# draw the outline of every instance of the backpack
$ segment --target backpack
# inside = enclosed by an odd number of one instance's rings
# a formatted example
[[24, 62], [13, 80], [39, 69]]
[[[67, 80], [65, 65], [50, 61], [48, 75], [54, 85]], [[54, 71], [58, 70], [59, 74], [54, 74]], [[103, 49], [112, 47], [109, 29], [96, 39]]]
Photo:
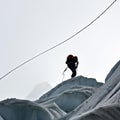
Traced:
[[78, 62], [78, 57], [76, 56], [74, 56], [74, 61], [77, 62]]

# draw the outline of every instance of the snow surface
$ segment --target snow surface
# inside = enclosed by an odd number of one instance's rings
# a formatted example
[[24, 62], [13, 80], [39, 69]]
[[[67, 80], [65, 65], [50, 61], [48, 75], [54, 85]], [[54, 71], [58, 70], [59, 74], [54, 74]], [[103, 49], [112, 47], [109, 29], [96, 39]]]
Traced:
[[[98, 89], [96, 91], [92, 96], [85, 101], [79, 106], [69, 114], [67, 115], [63, 118], [60, 120], [73, 120], [74, 117], [74, 120], [78, 120], [77, 116], [79, 116], [86, 112], [90, 111], [90, 110], [94, 111], [92, 110], [98, 109], [102, 107], [108, 107], [112, 104], [113, 105], [119, 105], [120, 99], [120, 63], [119, 66], [117, 62], [117, 66], [118, 65], [116, 68], [109, 78], [104, 85], [103, 85]], [[120, 119], [119, 117], [120, 117], [120, 116], [118, 116], [117, 115], [117, 119], [114, 120], [118, 120]], [[98, 120], [98, 118], [94, 119], [97, 120]], [[103, 120], [105, 119], [100, 119]], [[113, 68], [115, 68], [114, 66]], [[115, 119], [111, 119], [113, 120]]]
[[[118, 61], [111, 70], [107, 76], [105, 80], [106, 82], [112, 75], [113, 77], [114, 72], [116, 72], [116, 70], [119, 66], [120, 65], [120, 61]], [[118, 72], [119, 72], [119, 71], [118, 70]]]
[[40, 120], [38, 119], [43, 120], [51, 120], [51, 118], [47, 111], [47, 109], [46, 111], [43, 107], [42, 109], [42, 106], [38, 105], [35, 103], [28, 101], [23, 100], [11, 99], [7, 99], [9, 100], [2, 101], [0, 105], [0, 113], [2, 117], [6, 120]]
[[82, 88], [85, 87], [83, 86], [96, 88], [102, 85], [102, 83], [97, 82], [96, 79], [84, 77], [83, 76], [79, 76], [74, 78], [73, 78], [66, 81], [64, 81], [60, 84], [58, 85], [47, 93], [42, 96], [38, 101], [39, 102], [45, 101], [59, 95], [60, 94], [64, 93], [66, 91], [73, 90], [71, 89], [77, 88], [78, 88], [78, 89], [82, 87]]
[[115, 104], [107, 106], [101, 107], [100, 107], [91, 111], [85, 113], [79, 116], [74, 117], [71, 119], [69, 120], [119, 120], [120, 118], [120, 105], [118, 104], [113, 105]]
[[0, 120], [108, 120], [119, 120], [120, 118], [120, 60], [110, 71], [107, 75], [105, 84], [97, 82], [95, 79], [81, 76], [76, 77], [65, 81], [58, 85], [54, 88], [35, 101], [24, 100], [12, 99], [8, 99], [0, 102]]
[[45, 104], [50, 104], [51, 102], [55, 102], [55, 104], [57, 104], [60, 108], [61, 109], [67, 113], [72, 111], [73, 110], [88, 98], [92, 95], [96, 88], [102, 85], [102, 83], [98, 83], [95, 79], [91, 78], [87, 78], [82, 76], [81, 76], [65, 81], [62, 83], [58, 85], [50, 91], [44, 95], [38, 100], [35, 102], [39, 103], [44, 104], [45, 101]]

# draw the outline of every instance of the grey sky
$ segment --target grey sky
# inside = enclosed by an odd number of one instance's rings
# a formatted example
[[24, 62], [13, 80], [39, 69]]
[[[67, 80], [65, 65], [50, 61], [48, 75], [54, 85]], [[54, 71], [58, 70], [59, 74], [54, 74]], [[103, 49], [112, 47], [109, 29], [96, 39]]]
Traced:
[[[0, 76], [4, 75], [7, 72], [28, 59], [41, 52], [64, 40], [70, 36], [75, 33], [99, 15], [113, 0], [0, 0], [0, 58]], [[32, 61], [14, 72], [2, 80], [0, 82], [0, 99], [4, 99], [9, 97], [24, 98], [27, 96], [36, 85], [44, 81], [46, 81], [54, 86], [62, 81], [62, 73], [66, 66], [65, 64], [66, 56], [71, 53], [78, 56], [79, 62], [78, 75], [82, 75], [87, 77], [91, 77], [95, 78], [99, 81], [103, 82], [107, 74], [113, 65], [119, 60], [120, 56], [120, 42], [119, 38], [120, 34], [120, 13], [119, 15], [120, 7], [120, 3], [118, 0], [102, 17], [91, 26], [83, 32], [74, 38], [70, 41], [55, 49], [51, 51]], [[66, 71], [64, 80], [70, 78], [71, 71]]]

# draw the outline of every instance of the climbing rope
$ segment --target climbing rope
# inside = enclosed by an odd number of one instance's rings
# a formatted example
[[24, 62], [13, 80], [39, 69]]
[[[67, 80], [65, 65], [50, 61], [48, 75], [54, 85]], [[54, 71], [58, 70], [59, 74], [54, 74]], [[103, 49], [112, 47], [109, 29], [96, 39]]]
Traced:
[[38, 54], [27, 60], [19, 65], [12, 69], [4, 75], [1, 77], [0, 76], [0, 80], [1, 80], [7, 76], [11, 73], [15, 71], [17, 69], [28, 63], [38, 57], [46, 53], [59, 46], [63, 44], [68, 41], [69, 41], [76, 36], [86, 29], [90, 26], [96, 21], [110, 8], [117, 0], [114, 0], [103, 12], [92, 21], [84, 27], [74, 34], [68, 38], [61, 42], [57, 44], [50, 48], [49, 48], [46, 50]]

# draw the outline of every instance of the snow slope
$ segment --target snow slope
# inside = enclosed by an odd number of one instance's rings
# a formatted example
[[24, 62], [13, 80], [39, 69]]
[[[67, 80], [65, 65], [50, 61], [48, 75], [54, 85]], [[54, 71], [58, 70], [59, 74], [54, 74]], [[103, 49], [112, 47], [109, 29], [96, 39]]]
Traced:
[[57, 104], [61, 109], [67, 113], [71, 112], [73, 110], [88, 98], [92, 95], [96, 88], [102, 85], [102, 83], [98, 83], [95, 79], [91, 78], [87, 78], [82, 76], [81, 76], [65, 81], [62, 83], [58, 85], [50, 91], [44, 95], [38, 100], [36, 102], [43, 104], [44, 102], [48, 104], [52, 102], [56, 102], [54, 103]]
[[58, 85], [54, 88], [35, 101], [24, 100], [12, 99], [8, 99], [0, 102], [0, 120], [119, 120], [120, 118], [120, 61], [118, 61], [116, 65], [111, 69], [106, 78], [106, 80], [105, 84], [97, 82], [96, 80], [92, 78], [88, 78], [81, 76], [67, 80]]
[[[120, 64], [120, 60], [119, 60], [110, 71], [105, 80], [106, 82], [112, 75], [112, 78], [114, 73], [116, 77], [117, 68], [118, 68]], [[118, 71], [119, 73], [119, 68]]]
[[[109, 73], [108, 75], [110, 75], [110, 76], [104, 85], [103, 85], [98, 89], [97, 90], [94, 94], [79, 106], [69, 114], [67, 115], [63, 118], [60, 120], [73, 120], [74, 117], [74, 120], [79, 120], [77, 119], [82, 120], [83, 120], [83, 116], [82, 119], [80, 119], [80, 117], [77, 118], [77, 116], [81, 116], [87, 112], [88, 114], [89, 112], [89, 116], [93, 114], [94, 113], [95, 115], [95, 113], [99, 115], [99, 111], [98, 113], [96, 113], [96, 109], [100, 111], [102, 111], [101, 106], [104, 109], [108, 107], [108, 109], [111, 105], [116, 106], [118, 106], [117, 112], [119, 112], [120, 108], [119, 110], [120, 96], [120, 65], [119, 61], [113, 68], [112, 71], [114, 68], [114, 71]], [[120, 116], [119, 114], [117, 117], [117, 119], [114, 119], [117, 120], [119, 120]], [[94, 120], [98, 120], [99, 118], [94, 118]], [[110, 118], [110, 119], [114, 120], [110, 116], [109, 116]], [[101, 120], [105, 120], [106, 119], [99, 119]], [[92, 111], [92, 112], [89, 111], [93, 110]], [[85, 120], [87, 119], [85, 118], [84, 118]], [[108, 114], [110, 115], [112, 114]], [[85, 115], [84, 117], [86, 117]]]
[[47, 101], [47, 100], [59, 95], [60, 94], [64, 93], [66, 91], [73, 90], [71, 89], [83, 88], [84, 86], [88, 88], [89, 87], [96, 88], [102, 85], [102, 83], [97, 82], [96, 79], [92, 78], [82, 77], [84, 76], [80, 76], [73, 78], [62, 82], [62, 83], [58, 85], [47, 93], [45, 94], [41, 97], [40, 98], [40, 99], [36, 101], [40, 102]]
[[45, 94], [39, 99], [35, 101], [22, 100], [14, 99], [8, 99], [0, 102], [0, 115], [6, 120], [16, 120], [19, 115], [19, 119], [17, 120], [48, 120], [54, 120], [59, 119], [63, 117], [68, 113], [75, 109], [78, 106], [92, 95], [98, 87], [102, 85], [102, 83], [98, 83], [95, 79], [91, 78], [88, 78], [81, 76], [75, 78], [67, 80], [62, 83], [58, 85], [47, 93]]
[[51, 118], [47, 111], [47, 109], [46, 111], [43, 107], [42, 109], [42, 106], [38, 105], [35, 103], [29, 101], [23, 100], [12, 99], [8, 99], [6, 100], [1, 102], [0, 107], [0, 114], [3, 118], [5, 120], [40, 120], [38, 119], [43, 120], [51, 120]]
[[73, 118], [69, 120], [119, 120], [120, 118], [120, 105], [118, 104], [114, 104], [112, 105], [101, 107], [98, 108], [85, 113], [80, 115], [81, 116], [76, 116]]

